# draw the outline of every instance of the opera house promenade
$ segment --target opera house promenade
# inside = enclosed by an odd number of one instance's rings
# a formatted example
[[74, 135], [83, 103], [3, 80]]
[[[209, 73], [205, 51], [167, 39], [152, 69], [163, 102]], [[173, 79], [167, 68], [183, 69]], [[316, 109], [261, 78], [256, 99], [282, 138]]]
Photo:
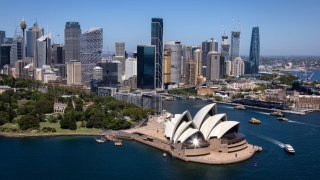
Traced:
[[129, 135], [133, 139], [137, 141], [157, 148], [165, 151], [175, 157], [186, 161], [209, 164], [227, 164], [234, 163], [246, 160], [253, 156], [255, 152], [261, 151], [263, 148], [249, 144], [246, 140], [244, 135], [238, 132], [239, 122], [235, 121], [227, 121], [227, 114], [217, 114], [217, 108], [215, 103], [206, 106], [200, 109], [193, 119], [188, 111], [167, 118], [159, 117], [153, 117], [148, 119], [147, 123], [143, 126], [123, 131], [124, 133]]

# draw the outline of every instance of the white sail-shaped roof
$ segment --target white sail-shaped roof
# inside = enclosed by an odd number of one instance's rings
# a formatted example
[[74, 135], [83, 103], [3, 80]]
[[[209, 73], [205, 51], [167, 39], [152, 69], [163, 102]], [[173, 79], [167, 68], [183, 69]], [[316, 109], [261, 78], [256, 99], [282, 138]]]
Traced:
[[193, 120], [195, 125], [199, 130], [201, 126], [201, 125], [208, 114], [211, 110], [214, 110], [214, 115], [216, 112], [215, 105], [217, 104], [213, 103], [211, 104], [209, 104], [204, 107], [198, 111], [194, 118], [194, 120]]
[[165, 136], [171, 139], [172, 132], [174, 128], [174, 124], [170, 121], [166, 121], [168, 122], [165, 122]]
[[210, 117], [205, 120], [201, 126], [200, 130], [206, 140], [210, 139], [209, 138], [209, 136], [212, 130], [224, 119], [226, 119], [226, 114], [217, 114], [215, 115]]
[[208, 138], [209, 140], [212, 137], [217, 137], [219, 139], [228, 131], [235, 126], [239, 124], [239, 122], [235, 121], [225, 121], [220, 123], [211, 131], [211, 132]]
[[172, 129], [171, 136], [170, 134], [171, 139], [173, 138], [176, 131], [178, 127], [181, 123], [181, 121], [185, 118], [187, 118], [187, 122], [192, 121], [192, 119], [189, 111], [186, 111], [184, 112], [179, 116], [178, 117], [175, 121], [174, 124], [174, 128]]
[[179, 142], [183, 143], [190, 137], [196, 133], [200, 131], [197, 129], [190, 128], [186, 130], [179, 138], [177, 142]]
[[176, 131], [173, 138], [171, 139], [175, 142], [176, 142], [183, 132], [187, 130], [186, 129], [190, 127], [191, 128], [192, 121], [188, 121], [190, 122], [183, 122]]

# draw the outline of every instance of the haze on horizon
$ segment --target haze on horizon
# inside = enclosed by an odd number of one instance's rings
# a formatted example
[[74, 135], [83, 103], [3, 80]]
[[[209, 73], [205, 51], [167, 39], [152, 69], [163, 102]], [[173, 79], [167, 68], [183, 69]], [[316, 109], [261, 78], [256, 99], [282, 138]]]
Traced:
[[114, 42], [125, 41], [127, 53], [135, 51], [138, 44], [150, 44], [151, 26], [151, 17], [160, 17], [164, 19], [164, 41], [171, 40], [177, 40], [181, 41], [183, 45], [201, 45], [201, 42], [209, 39], [212, 37], [219, 42], [219, 47], [221, 42], [221, 35], [225, 32], [229, 37], [228, 41], [230, 44], [230, 34], [232, 30], [241, 30], [240, 43], [240, 54], [245, 56], [249, 54], [252, 27], [257, 26], [260, 28], [260, 37], [261, 55], [320, 55], [320, 24], [317, 22], [320, 17], [320, 1], [314, 0], [308, 0], [308, 2], [300, 0], [265, 0], [261, 1], [251, 0], [243, 1], [231, 0], [227, 2], [221, 1], [204, 0], [199, 2], [189, 0], [177, 1], [164, 0], [160, 1], [141, 0], [133, 1], [120, 0], [114, 1], [90, 1], [68, 0], [45, 1], [35, 0], [30, 1], [14, 0], [1, 0], [0, 5], [1, 9], [0, 14], [0, 30], [6, 31], [6, 37], [12, 37], [22, 18], [26, 20], [29, 29], [37, 19], [39, 26], [45, 29], [45, 32], [53, 32], [53, 43], [63, 43], [65, 21], [80, 21], [82, 33], [92, 27], [102, 27], [104, 32], [104, 52], [114, 52]]

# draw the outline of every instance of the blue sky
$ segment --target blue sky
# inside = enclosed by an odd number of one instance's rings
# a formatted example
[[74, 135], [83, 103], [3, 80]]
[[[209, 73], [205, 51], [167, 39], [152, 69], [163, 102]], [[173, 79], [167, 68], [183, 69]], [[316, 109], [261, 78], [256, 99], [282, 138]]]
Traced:
[[260, 26], [260, 31], [261, 55], [320, 55], [320, 0], [314, 0], [233, 0], [228, 1], [220, 0], [200, 0], [196, 1], [186, 0], [181, 1], [167, 0], [92, 0], [88, 1], [78, 0], [0, 0], [0, 30], [5, 30], [8, 36], [13, 36], [16, 27], [23, 17], [30, 28], [37, 18], [40, 26], [53, 33], [53, 42], [63, 42], [64, 26], [66, 21], [80, 21], [82, 32], [91, 27], [102, 27], [104, 30], [104, 52], [110, 51], [114, 51], [114, 43], [118, 41], [125, 41], [127, 51], [131, 52], [136, 49], [136, 44], [150, 44], [151, 17], [160, 17], [164, 19], [164, 40], [178, 40], [187, 45], [200, 45], [202, 41], [209, 39], [211, 37], [216, 38], [220, 44], [222, 33], [225, 31], [228, 36], [234, 28], [241, 30], [240, 55], [248, 55], [250, 44], [251, 30], [253, 26]]

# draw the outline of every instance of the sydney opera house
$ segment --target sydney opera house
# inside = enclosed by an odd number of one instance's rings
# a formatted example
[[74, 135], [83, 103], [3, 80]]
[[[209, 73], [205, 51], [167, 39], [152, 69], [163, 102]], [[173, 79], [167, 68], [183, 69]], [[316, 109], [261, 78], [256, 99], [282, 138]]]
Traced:
[[226, 113], [217, 114], [217, 107], [215, 103], [213, 103], [205, 106], [197, 112], [193, 119], [189, 111], [186, 111], [181, 114], [176, 114], [170, 118], [168, 118], [163, 121], [149, 119], [147, 124], [139, 128], [135, 128], [130, 131], [133, 135], [133, 139], [143, 143], [163, 150], [169, 153], [174, 157], [187, 161], [211, 164], [224, 164], [233, 163], [246, 160], [253, 156], [254, 153], [263, 149], [257, 146], [252, 145], [247, 142], [244, 135], [238, 132], [240, 122], [234, 121], [228, 121]]
[[246, 140], [244, 135], [238, 132], [239, 122], [235, 121], [227, 121], [227, 114], [217, 114], [216, 104], [213, 103], [206, 106], [199, 110], [195, 116], [193, 120], [188, 110], [181, 114], [177, 114], [169, 121], [165, 122], [165, 136], [170, 142], [177, 150], [181, 154], [185, 156], [196, 156], [208, 154], [212, 151], [220, 152], [224, 153], [228, 153], [240, 151], [247, 148], [248, 144]]

